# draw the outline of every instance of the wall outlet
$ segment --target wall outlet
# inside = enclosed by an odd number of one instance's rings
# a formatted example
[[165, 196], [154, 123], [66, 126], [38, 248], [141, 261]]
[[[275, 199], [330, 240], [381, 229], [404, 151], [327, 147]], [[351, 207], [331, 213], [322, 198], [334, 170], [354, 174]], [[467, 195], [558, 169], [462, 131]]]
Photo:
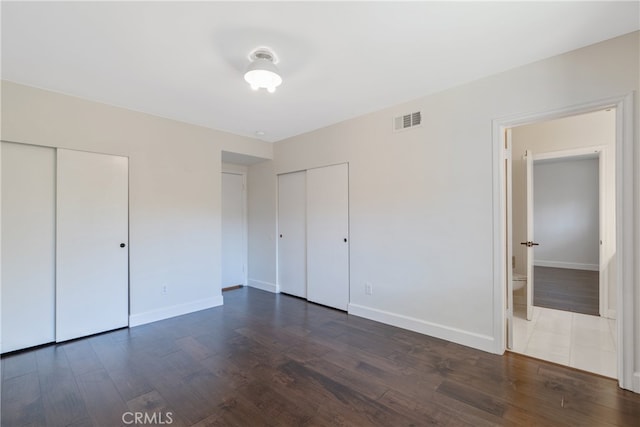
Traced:
[[163, 285], [161, 290], [162, 294], [165, 294], [166, 295], [168, 291], [168, 289], [167, 285]]
[[365, 282], [365, 294], [368, 295], [372, 295], [372, 284], [369, 282]]

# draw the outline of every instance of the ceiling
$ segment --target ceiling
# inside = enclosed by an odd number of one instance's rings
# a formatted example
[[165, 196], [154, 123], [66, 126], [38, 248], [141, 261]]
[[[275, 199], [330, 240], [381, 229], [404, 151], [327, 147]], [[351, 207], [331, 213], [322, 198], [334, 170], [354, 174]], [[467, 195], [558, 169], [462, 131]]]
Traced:
[[[2, 78], [8, 80], [263, 140], [276, 141], [426, 95], [473, 80], [640, 29], [640, 2], [274, 2], [2, 2]], [[252, 49], [265, 45], [275, 52], [284, 82], [274, 94], [252, 91], [242, 76]]]

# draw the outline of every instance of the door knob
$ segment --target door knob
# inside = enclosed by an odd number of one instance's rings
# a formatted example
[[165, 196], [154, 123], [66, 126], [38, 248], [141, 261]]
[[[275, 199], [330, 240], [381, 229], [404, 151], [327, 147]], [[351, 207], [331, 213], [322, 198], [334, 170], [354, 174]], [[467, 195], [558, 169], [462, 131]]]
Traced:
[[347, 238], [344, 238], [344, 242], [347, 242]]
[[123, 248], [127, 245], [125, 243], [121, 243], [120, 246], [122, 248]]
[[522, 245], [526, 245], [528, 247], [538, 246], [539, 244], [532, 241], [528, 241], [527, 242], [523, 242], [519, 243]]

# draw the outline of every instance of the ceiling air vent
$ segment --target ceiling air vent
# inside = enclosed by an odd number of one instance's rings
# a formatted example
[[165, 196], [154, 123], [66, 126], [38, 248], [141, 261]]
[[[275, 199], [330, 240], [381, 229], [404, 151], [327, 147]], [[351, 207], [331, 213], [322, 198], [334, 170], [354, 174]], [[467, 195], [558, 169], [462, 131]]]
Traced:
[[421, 112], [416, 112], [400, 116], [394, 118], [394, 130], [395, 132], [404, 130], [421, 125]]

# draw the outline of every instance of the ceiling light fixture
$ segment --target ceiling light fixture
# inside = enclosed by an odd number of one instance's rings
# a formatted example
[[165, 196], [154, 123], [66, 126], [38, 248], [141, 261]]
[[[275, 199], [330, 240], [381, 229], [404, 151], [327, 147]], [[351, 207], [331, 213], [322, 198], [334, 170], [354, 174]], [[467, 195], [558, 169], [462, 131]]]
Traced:
[[282, 79], [274, 62], [274, 54], [268, 50], [263, 48], [261, 48], [254, 51], [250, 56], [251, 62], [248, 66], [243, 78], [248, 82], [253, 90], [258, 90], [261, 88], [265, 88], [270, 93], [274, 93], [277, 86], [278, 86], [282, 83]]

